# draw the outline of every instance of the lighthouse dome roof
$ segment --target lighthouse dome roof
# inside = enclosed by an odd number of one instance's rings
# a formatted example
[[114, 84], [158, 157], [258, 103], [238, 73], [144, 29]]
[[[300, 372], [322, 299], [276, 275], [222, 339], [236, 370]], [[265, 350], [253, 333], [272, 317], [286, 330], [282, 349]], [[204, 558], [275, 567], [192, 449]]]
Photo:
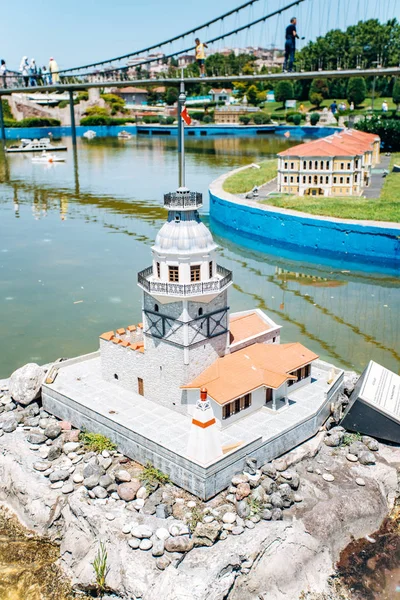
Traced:
[[208, 228], [197, 217], [182, 214], [182, 218], [177, 219], [171, 214], [169, 220], [165, 223], [157, 234], [153, 251], [160, 252], [175, 253], [179, 252], [186, 253], [211, 252], [217, 247]]

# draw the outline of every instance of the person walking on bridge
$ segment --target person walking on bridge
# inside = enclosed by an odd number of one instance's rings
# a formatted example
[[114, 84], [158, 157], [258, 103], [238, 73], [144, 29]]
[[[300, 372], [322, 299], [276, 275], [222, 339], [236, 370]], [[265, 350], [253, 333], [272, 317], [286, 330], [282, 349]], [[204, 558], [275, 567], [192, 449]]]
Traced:
[[298, 20], [294, 17], [290, 20], [290, 24], [286, 27], [285, 34], [285, 56], [283, 68], [283, 72], [292, 72], [294, 67], [296, 46], [296, 39], [305, 39], [298, 36], [296, 26]]
[[0, 80], [2, 84], [2, 87], [6, 89], [7, 87], [7, 83], [6, 74], [7, 70], [6, 63], [4, 59], [1, 59], [0, 70]]
[[195, 41], [196, 46], [195, 49], [195, 55], [196, 61], [200, 69], [200, 75], [201, 77], [205, 77], [205, 48], [207, 48], [208, 47], [206, 43], [201, 43], [199, 38], [196, 38]]
[[36, 86], [37, 84], [37, 66], [34, 58], [32, 58], [29, 67], [29, 74], [30, 76], [29, 80], [30, 86]]
[[19, 70], [23, 78], [25, 87], [29, 87], [29, 68], [28, 57], [24, 56], [21, 61]]
[[49, 62], [50, 82], [52, 84], [58, 84], [60, 80], [58, 72], [58, 65], [54, 58], [52, 57], [51, 57]]

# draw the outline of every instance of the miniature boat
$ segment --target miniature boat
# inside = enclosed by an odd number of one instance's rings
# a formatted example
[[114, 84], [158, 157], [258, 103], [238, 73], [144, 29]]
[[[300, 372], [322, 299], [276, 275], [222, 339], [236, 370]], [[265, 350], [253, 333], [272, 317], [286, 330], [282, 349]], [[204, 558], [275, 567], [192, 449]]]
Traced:
[[133, 136], [128, 132], [126, 131], [122, 131], [118, 133], [118, 138], [123, 139], [129, 139]]
[[67, 151], [67, 146], [58, 146], [52, 145], [49, 138], [42, 138], [40, 139], [32, 139], [34, 140], [26, 139], [21, 139], [20, 145], [12, 145], [5, 150], [9, 153], [39, 152], [48, 151]]
[[83, 137], [85, 137], [87, 139], [92, 139], [96, 137], [96, 132], [92, 130], [89, 130], [84, 133], [83, 132]]
[[44, 151], [40, 154], [42, 155], [32, 157], [32, 162], [39, 163], [48, 163], [61, 162], [65, 162], [65, 159], [54, 154], [49, 154], [45, 151]]

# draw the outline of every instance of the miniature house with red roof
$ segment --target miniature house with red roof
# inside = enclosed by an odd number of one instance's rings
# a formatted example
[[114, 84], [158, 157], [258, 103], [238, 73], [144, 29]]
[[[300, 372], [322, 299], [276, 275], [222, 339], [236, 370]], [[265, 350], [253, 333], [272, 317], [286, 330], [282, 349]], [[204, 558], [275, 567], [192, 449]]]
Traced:
[[232, 272], [216, 263], [216, 245], [210, 232], [200, 219], [198, 211], [202, 202], [201, 194], [191, 193], [184, 187], [173, 194], [166, 194], [164, 199], [169, 218], [159, 232], [152, 250], [153, 258], [152, 265], [138, 274], [138, 283], [143, 291], [143, 323], [105, 333], [100, 336], [101, 367], [103, 378], [167, 407], [192, 416], [198, 404], [201, 389], [206, 388], [217, 426], [221, 428], [232, 424], [240, 418], [263, 408], [275, 412], [289, 407], [290, 392], [310, 383], [312, 363], [319, 357], [299, 343], [280, 344], [280, 326], [259, 309], [230, 314], [228, 299], [228, 289], [232, 282]]
[[363, 189], [369, 186], [372, 168], [380, 161], [380, 139], [377, 135], [350, 129], [343, 131], [324, 138], [292, 147], [278, 154], [278, 171], [277, 184], [278, 192], [298, 195], [327, 196], [335, 196], [362, 195]]

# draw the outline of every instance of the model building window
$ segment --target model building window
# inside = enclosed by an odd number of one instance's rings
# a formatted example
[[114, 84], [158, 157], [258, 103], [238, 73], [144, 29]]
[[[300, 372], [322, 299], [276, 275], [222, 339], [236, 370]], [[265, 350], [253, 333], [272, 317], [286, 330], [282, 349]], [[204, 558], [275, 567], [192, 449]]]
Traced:
[[318, 167], [318, 161], [315, 161], [314, 166], [314, 167], [317, 171]]
[[354, 179], [355, 182], [359, 181], [358, 180], [358, 174], [355, 174]]
[[303, 176], [303, 183], [306, 183], [306, 176]]
[[359, 161], [357, 158], [355, 161], [355, 168], [358, 168], [359, 162]]
[[284, 183], [287, 183], [287, 176], [284, 176]]
[[350, 170], [351, 168], [351, 164], [349, 161], [347, 164], [347, 169]]
[[344, 180], [344, 178], [342, 177], [340, 177], [340, 184], [343, 184]]
[[349, 184], [350, 182], [350, 177], [347, 177], [346, 179], [346, 183]]
[[303, 161], [303, 169], [306, 169], [307, 167], [307, 162], [305, 161]]
[[160, 267], [160, 263], [158, 262], [156, 263], [157, 273], [157, 277], [160, 278], [160, 273], [161, 275], [160, 270], [161, 272]]
[[284, 164], [284, 168], [287, 169], [288, 168], [288, 164], [286, 161]]
[[320, 183], [323, 184], [323, 176], [320, 176]]
[[195, 265], [190, 267], [191, 282], [195, 282], [200, 281], [200, 265]]
[[336, 184], [337, 182], [337, 178], [335, 175], [333, 178], [333, 183]]
[[289, 380], [288, 382], [288, 386], [292, 386], [293, 384], [306, 378], [310, 376], [311, 372], [311, 365], [309, 364], [289, 374], [296, 377], [296, 380]]
[[235, 414], [236, 414], [245, 409], [251, 407], [251, 394], [247, 394], [227, 404], [222, 407], [222, 419], [224, 420]]
[[309, 164], [309, 169], [312, 169], [312, 162], [310, 159]]
[[312, 181], [312, 176], [309, 176], [309, 182], [311, 185]]
[[292, 175], [290, 178], [290, 183], [293, 183], [294, 179]]
[[320, 168], [322, 171], [324, 167], [324, 163], [322, 160], [320, 163]]
[[341, 163], [340, 168], [342, 170], [344, 170], [344, 163]]
[[294, 162], [291, 162], [290, 164], [290, 168], [293, 169], [294, 169]]
[[326, 176], [326, 184], [330, 183], [329, 182], [329, 176]]
[[179, 280], [179, 267], [177, 266], [169, 266], [169, 281], [172, 282], [178, 282]]
[[213, 263], [211, 260], [209, 263], [209, 278], [211, 279], [213, 276]]
[[330, 165], [329, 161], [326, 161], [326, 169], [329, 169], [329, 165]]

